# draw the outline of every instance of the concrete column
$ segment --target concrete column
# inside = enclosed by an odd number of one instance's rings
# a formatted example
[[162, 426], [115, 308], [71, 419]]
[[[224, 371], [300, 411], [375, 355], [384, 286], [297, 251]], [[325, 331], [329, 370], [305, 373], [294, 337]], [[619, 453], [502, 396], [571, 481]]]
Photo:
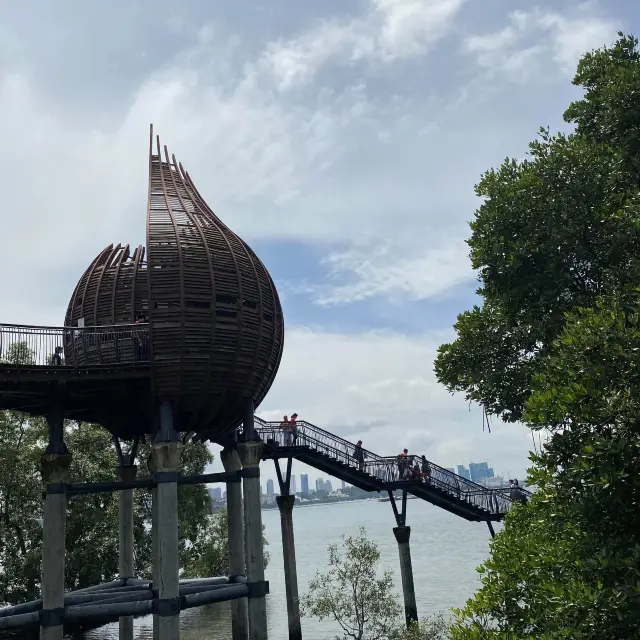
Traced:
[[[67, 499], [61, 483], [69, 483], [69, 468], [72, 458], [70, 454], [45, 453], [41, 459], [41, 474], [47, 489], [43, 510], [42, 578], [41, 582], [44, 617], [40, 632], [40, 640], [63, 640], [64, 591], [65, 583], [65, 544]], [[48, 491], [52, 489], [56, 489], [52, 494]]]
[[153, 574], [154, 590], [157, 594], [157, 615], [154, 615], [154, 640], [177, 640], [179, 636], [179, 563], [177, 477], [180, 467], [180, 443], [175, 441], [153, 442], [151, 458], [151, 469], [157, 484], [153, 494], [152, 516], [153, 556]]
[[[245, 575], [245, 559], [242, 488], [241, 482], [226, 482], [227, 499], [229, 574]], [[244, 598], [231, 601], [232, 623], [232, 640], [248, 640], [249, 635], [248, 628], [248, 621], [247, 600]], [[221, 454], [221, 460], [226, 472], [236, 472], [241, 470], [242, 466], [237, 449], [224, 448]]]
[[[260, 495], [260, 486], [259, 467], [263, 445], [262, 441], [248, 441], [238, 443], [239, 456], [245, 473], [243, 483], [246, 569], [248, 583], [258, 589], [260, 584], [264, 583], [264, 571], [263, 540]], [[267, 640], [267, 620], [265, 595], [255, 591], [253, 596], [248, 599], [249, 640]]]
[[302, 640], [297, 573], [292, 512], [296, 497], [292, 495], [283, 495], [276, 498], [277, 503], [280, 511], [284, 565], [287, 608], [288, 618], [289, 640]]
[[411, 530], [409, 526], [400, 526], [393, 529], [394, 534], [398, 543], [401, 575], [405, 613], [407, 624], [418, 619], [414, 584], [409, 540]]
[[[153, 487], [151, 491], [152, 500], [151, 511], [151, 524], [152, 546], [151, 553], [152, 575], [152, 580], [154, 587], [160, 583], [159, 575], [158, 550], [158, 496], [157, 487]], [[158, 640], [158, 617], [155, 612], [152, 617], [153, 623], [153, 640]], [[155, 469], [155, 463], [153, 453], [150, 453], [147, 462], [149, 473], [153, 476]]]
[[[133, 489], [119, 491], [119, 575], [121, 579], [134, 578], [134, 534]], [[119, 619], [119, 640], [133, 640], [133, 616], [124, 616]], [[119, 481], [128, 482], [135, 480], [137, 472], [137, 465], [117, 467], [117, 477]]]

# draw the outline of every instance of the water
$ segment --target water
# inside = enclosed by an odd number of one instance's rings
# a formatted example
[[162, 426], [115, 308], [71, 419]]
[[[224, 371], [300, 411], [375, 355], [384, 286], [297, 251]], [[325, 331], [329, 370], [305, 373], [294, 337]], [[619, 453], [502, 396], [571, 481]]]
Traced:
[[[486, 524], [468, 522], [420, 500], [410, 500], [407, 504], [407, 522], [411, 527], [411, 548], [418, 613], [422, 616], [440, 611], [447, 614], [452, 607], [461, 607], [480, 583], [475, 568], [488, 557], [490, 535]], [[395, 525], [391, 505], [373, 500], [300, 507], [294, 509], [294, 526], [300, 595], [306, 592], [309, 581], [317, 570], [325, 570], [327, 563], [327, 546], [344, 535], [357, 534], [359, 526], [365, 526], [369, 538], [376, 542], [381, 552], [381, 566], [393, 570], [395, 589], [400, 593], [401, 583], [398, 560], [398, 549], [392, 530]], [[279, 511], [275, 509], [262, 511], [271, 558], [267, 571], [271, 594], [267, 596], [269, 637], [279, 639], [288, 637]], [[231, 636], [229, 603], [223, 603], [185, 611], [181, 615], [181, 640], [228, 640]], [[333, 626], [303, 617], [302, 626], [304, 640], [325, 640], [331, 637]], [[118, 640], [118, 625], [110, 625], [87, 634], [87, 640]], [[152, 638], [151, 618], [135, 620], [135, 637], [144, 640]]]

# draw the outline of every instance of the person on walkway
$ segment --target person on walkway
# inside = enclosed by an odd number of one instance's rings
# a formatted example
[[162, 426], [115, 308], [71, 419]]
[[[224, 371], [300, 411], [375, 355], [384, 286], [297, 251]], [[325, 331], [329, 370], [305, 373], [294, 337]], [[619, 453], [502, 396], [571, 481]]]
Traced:
[[421, 455], [421, 475], [423, 482], [428, 483], [430, 482], [431, 469], [425, 455]]
[[[136, 349], [136, 361], [146, 360], [148, 358], [147, 351], [147, 343], [148, 339], [146, 334], [141, 329], [134, 329], [134, 337]], [[145, 316], [140, 312], [136, 317], [134, 325], [138, 325], [145, 324], [146, 322]]]
[[406, 479], [409, 469], [408, 449], [405, 448], [398, 456], [397, 460], [399, 475], [399, 480]]
[[63, 346], [56, 346], [54, 352], [51, 357], [51, 366], [61, 366], [63, 363], [62, 358]]
[[297, 422], [298, 413], [293, 413], [289, 422], [289, 428], [291, 433], [292, 439], [292, 445], [296, 445], [298, 435]]
[[362, 441], [359, 439], [354, 449], [353, 456], [356, 461], [357, 461], [358, 465], [358, 469], [360, 472], [364, 472], [365, 459], [365, 455], [364, 451], [362, 447]]
[[287, 415], [283, 415], [283, 420], [280, 425], [282, 432], [282, 443], [285, 445], [289, 444], [288, 440], [290, 432], [289, 425], [289, 419]]
[[421, 479], [421, 470], [419, 461], [416, 459], [414, 464], [410, 472], [410, 479], [414, 481], [420, 481]]

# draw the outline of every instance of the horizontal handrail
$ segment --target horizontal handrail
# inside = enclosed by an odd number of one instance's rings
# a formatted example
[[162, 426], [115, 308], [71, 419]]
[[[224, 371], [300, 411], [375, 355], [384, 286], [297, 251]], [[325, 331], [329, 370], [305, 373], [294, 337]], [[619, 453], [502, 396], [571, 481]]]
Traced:
[[26, 367], [84, 367], [144, 363], [149, 361], [149, 325], [145, 323], [134, 324], [82, 327], [51, 327], [22, 325], [0, 324], [0, 366]]
[[256, 431], [264, 441], [273, 441], [278, 447], [297, 447], [304, 446], [324, 454], [385, 484], [401, 483], [410, 486], [429, 486], [492, 514], [505, 514], [514, 503], [522, 499], [530, 493], [522, 488], [488, 488], [456, 474], [419, 456], [414, 455], [389, 457], [383, 457], [363, 449], [364, 459], [361, 464], [354, 458], [355, 444], [305, 421], [297, 421], [295, 433], [286, 428], [288, 423], [278, 422], [267, 422], [256, 417]]

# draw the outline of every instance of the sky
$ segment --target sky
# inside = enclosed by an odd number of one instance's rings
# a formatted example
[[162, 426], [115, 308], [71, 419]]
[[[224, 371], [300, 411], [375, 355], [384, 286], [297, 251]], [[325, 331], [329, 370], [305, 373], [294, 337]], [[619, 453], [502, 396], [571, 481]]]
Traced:
[[[504, 476], [524, 477], [532, 435], [521, 426], [493, 421], [491, 433], [483, 429], [481, 408], [447, 392], [434, 378], [433, 363], [438, 345], [451, 340], [456, 316], [479, 301], [465, 241], [478, 202], [473, 189], [483, 173], [508, 157], [523, 158], [541, 126], [566, 130], [561, 113], [580, 93], [570, 82], [581, 54], [615, 40], [617, 30], [638, 33], [640, 11], [632, 2], [487, 0], [331, 0], [325, 2], [189, 0], [130, 0], [125, 3], [35, 0], [0, 4], [0, 187], [1, 191], [0, 322], [60, 326], [75, 283], [92, 259], [109, 243], [144, 244], [149, 123], [185, 166], [211, 208], [259, 254], [277, 284], [285, 315], [285, 349], [277, 379], [257, 414], [271, 421], [296, 411], [300, 418], [355, 441], [381, 455], [394, 455], [404, 446], [446, 467], [486, 460]], [[263, 465], [263, 483], [276, 475], [270, 463]], [[311, 484], [319, 473], [294, 464], [295, 475], [309, 471]]]

